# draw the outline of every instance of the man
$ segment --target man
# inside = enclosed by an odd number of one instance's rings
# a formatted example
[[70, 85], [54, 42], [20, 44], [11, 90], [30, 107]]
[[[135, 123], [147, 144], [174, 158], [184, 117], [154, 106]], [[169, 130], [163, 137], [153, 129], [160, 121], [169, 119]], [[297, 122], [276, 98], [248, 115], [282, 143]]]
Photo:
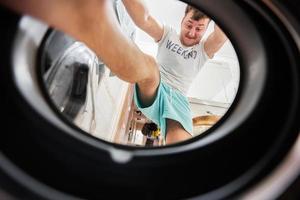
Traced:
[[156, 78], [155, 83], [159, 82], [156, 97], [151, 106], [143, 105], [143, 95], [138, 83], [135, 95], [135, 101], [137, 106], [147, 117], [151, 119], [160, 126], [163, 134], [166, 135], [167, 143], [171, 143], [183, 140], [190, 137], [193, 129], [191, 112], [186, 95], [193, 81], [196, 77], [201, 68], [208, 59], [213, 57], [214, 53], [220, 49], [227, 39], [224, 33], [216, 25], [214, 31], [205, 42], [200, 42], [208, 26], [210, 19], [203, 13], [191, 6], [187, 6], [181, 24], [181, 31], [179, 35], [170, 27], [163, 26], [150, 15], [147, 8], [141, 0], [122, 0], [129, 14], [137, 26], [151, 36], [158, 44], [157, 61], [160, 73], [160, 78]]
[[[180, 88], [176, 88], [179, 84], [172, 84], [172, 79], [165, 83], [168, 78], [167, 72], [173, 66], [159, 66], [154, 58], [144, 53], [131, 41], [123, 35], [113, 9], [113, 1], [109, 0], [79, 0], [75, 1], [63, 0], [1, 0], [2, 3], [20, 12], [29, 14], [34, 16], [86, 43], [103, 61], [110, 68], [112, 72], [125, 81], [136, 84], [135, 100], [138, 106], [144, 112], [146, 116], [159, 125], [167, 143], [174, 143], [190, 137], [192, 124], [189, 112], [189, 107], [187, 99], [181, 92]], [[182, 30], [178, 41], [169, 40], [169, 50], [176, 51], [181, 58], [196, 59], [200, 53], [205, 56], [204, 51], [210, 58], [222, 46], [226, 39], [221, 30], [217, 27], [204, 43], [198, 44], [206, 29], [209, 19], [205, 18], [197, 19], [193, 18], [194, 9], [187, 11], [186, 15], [182, 21]], [[141, 0], [123, 0], [124, 5], [135, 23], [150, 35], [157, 41], [163, 43], [168, 31], [156, 21], [151, 16]], [[181, 68], [177, 75], [184, 74], [186, 71]], [[182, 53], [187, 48], [190, 53]], [[199, 60], [202, 66], [203, 61]], [[180, 83], [180, 78], [176, 80]]]

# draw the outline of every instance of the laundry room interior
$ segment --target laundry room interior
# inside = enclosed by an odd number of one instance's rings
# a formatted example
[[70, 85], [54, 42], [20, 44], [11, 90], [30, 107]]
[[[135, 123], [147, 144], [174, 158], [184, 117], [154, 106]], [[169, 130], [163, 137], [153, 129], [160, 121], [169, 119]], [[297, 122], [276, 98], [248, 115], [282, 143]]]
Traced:
[[[57, 109], [65, 118], [75, 124], [79, 129], [92, 136], [105, 141], [118, 144], [140, 147], [148, 147], [163, 146], [163, 140], [159, 130], [148, 133], [144, 133], [145, 124], [151, 124], [151, 120], [147, 119], [137, 108], [133, 100], [134, 89], [134, 85], [123, 81], [107, 68], [103, 62], [90, 50], [82, 43], [71, 38], [63, 34], [56, 33], [47, 38], [49, 48], [45, 50], [48, 57], [52, 58], [48, 63], [44, 75], [45, 84], [48, 91], [49, 95]], [[194, 81], [187, 95], [191, 108], [193, 120], [193, 136], [196, 137], [204, 133], [222, 118], [226, 113], [234, 101], [238, 91], [240, 79], [240, 72], [238, 56], [229, 38], [213, 58], [208, 60], [202, 68]], [[184, 16], [186, 4], [180, 1], [170, 0], [158, 1], [160, 0], [145, 0], [150, 13], [163, 24], [167, 24], [175, 28], [178, 33], [180, 32], [181, 21]], [[141, 50], [146, 53], [155, 57], [157, 53], [157, 43], [145, 33], [134, 25], [128, 16], [123, 5], [117, 5], [116, 10], [119, 14], [120, 25]], [[66, 84], [68, 73], [74, 73], [77, 77], [73, 79], [79, 81], [79, 85], [67, 87]], [[209, 24], [208, 29], [202, 39], [203, 40], [207, 39], [208, 35], [213, 31], [215, 22], [212, 19]], [[59, 36], [64, 46], [61, 51], [57, 51], [57, 46], [51, 44], [57, 43]], [[74, 63], [76, 63], [79, 71], [75, 72]], [[52, 56], [54, 49], [57, 55]], [[76, 95], [76, 91], [84, 93]], [[71, 65], [74, 69], [69, 69]], [[60, 91], [64, 90], [63, 95]], [[71, 84], [72, 80], [67, 84]]]

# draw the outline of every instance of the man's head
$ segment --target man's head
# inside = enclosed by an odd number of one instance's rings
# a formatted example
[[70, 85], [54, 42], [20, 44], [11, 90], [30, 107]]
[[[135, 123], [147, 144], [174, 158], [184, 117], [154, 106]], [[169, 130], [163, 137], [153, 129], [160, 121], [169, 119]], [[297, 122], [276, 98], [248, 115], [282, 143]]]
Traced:
[[206, 15], [197, 9], [189, 5], [186, 7], [184, 19], [182, 19], [180, 37], [181, 43], [186, 46], [192, 46], [199, 43], [207, 28], [210, 20]]

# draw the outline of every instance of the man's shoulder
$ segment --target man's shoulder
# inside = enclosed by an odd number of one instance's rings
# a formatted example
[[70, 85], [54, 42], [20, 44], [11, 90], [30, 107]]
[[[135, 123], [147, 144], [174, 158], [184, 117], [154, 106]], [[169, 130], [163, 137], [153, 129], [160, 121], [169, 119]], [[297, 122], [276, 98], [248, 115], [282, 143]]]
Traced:
[[173, 33], [177, 34], [177, 33], [174, 27], [171, 26], [166, 24], [163, 24], [163, 29], [165, 34], [172, 33], [173, 35]]
[[204, 45], [205, 41], [200, 41], [199, 43], [194, 45], [194, 47], [200, 50], [204, 50]]
[[179, 36], [175, 28], [169, 25], [163, 25], [164, 32], [163, 37], [164, 38], [171, 38], [169, 37], [174, 38], [179, 38]]
[[165, 43], [163, 42], [167, 40], [166, 39], [174, 36], [174, 33], [176, 33], [171, 26], [164, 24], [163, 25], [163, 33], [162, 38], [158, 41], [157, 42], [159, 45], [163, 43]]

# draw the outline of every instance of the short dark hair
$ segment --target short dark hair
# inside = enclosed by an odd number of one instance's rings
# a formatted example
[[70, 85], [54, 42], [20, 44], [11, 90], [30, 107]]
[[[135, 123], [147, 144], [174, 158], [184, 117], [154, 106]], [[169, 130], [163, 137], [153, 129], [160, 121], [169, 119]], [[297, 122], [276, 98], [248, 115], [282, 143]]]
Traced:
[[152, 123], [145, 123], [144, 126], [143, 126], [141, 131], [143, 135], [147, 136], [151, 136], [152, 132], [152, 131], [156, 131], [158, 128], [158, 127], [155, 123], [151, 122]]
[[209, 18], [208, 16], [201, 11], [194, 7], [190, 5], [187, 5], [186, 9], [185, 10], [185, 16], [191, 11], [193, 11], [193, 15], [192, 18], [193, 20], [197, 20], [197, 21], [204, 18]]

